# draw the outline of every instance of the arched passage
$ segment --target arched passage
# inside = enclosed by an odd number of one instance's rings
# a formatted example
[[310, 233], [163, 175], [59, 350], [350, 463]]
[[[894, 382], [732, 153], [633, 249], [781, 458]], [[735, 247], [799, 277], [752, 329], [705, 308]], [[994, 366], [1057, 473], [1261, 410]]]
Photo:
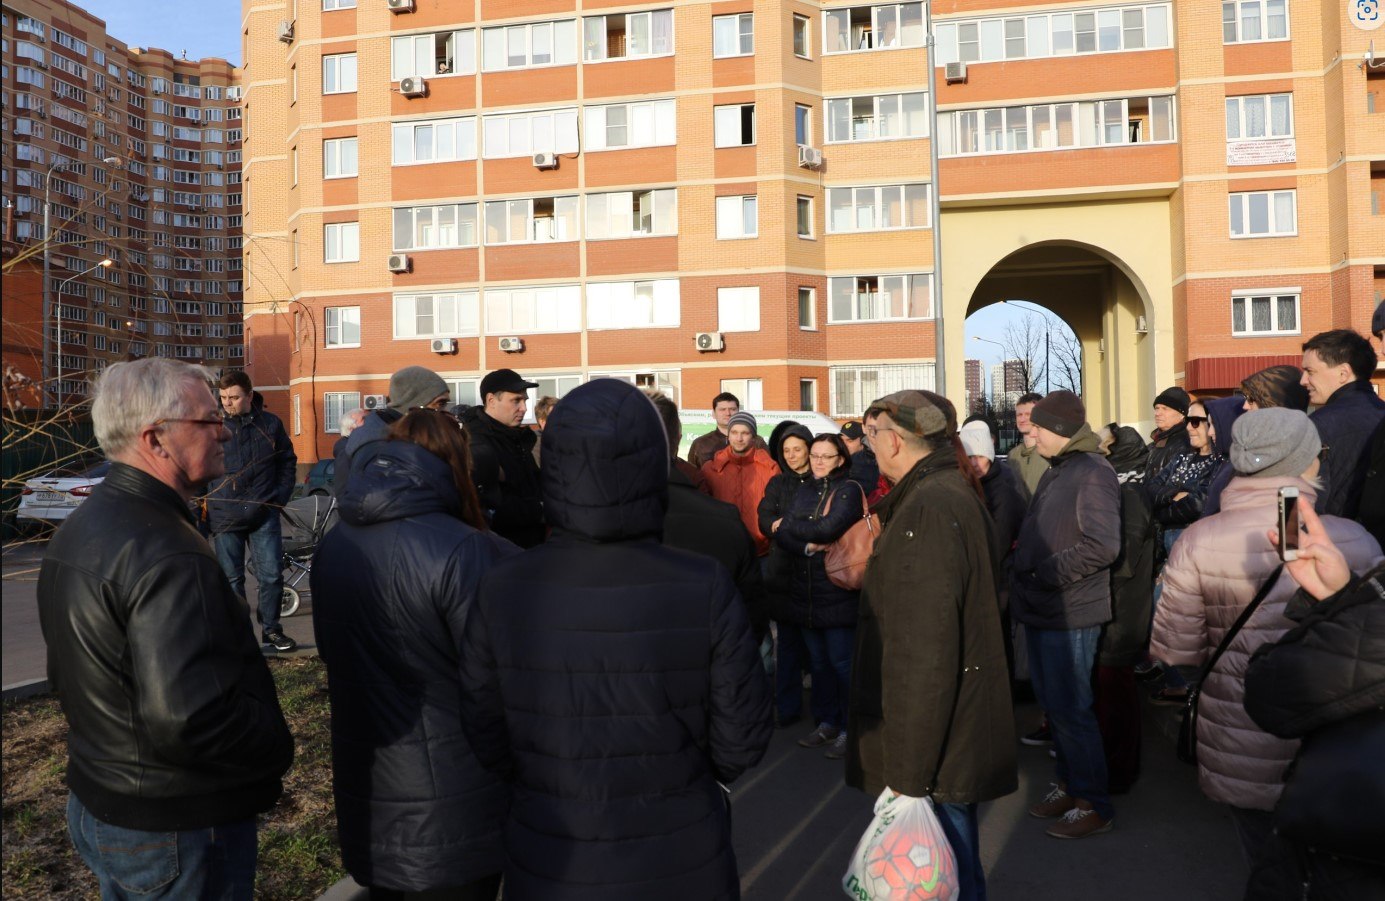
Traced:
[[1167, 202], [1160, 198], [1060, 206], [987, 208], [948, 211], [943, 230], [945, 262], [944, 285], [949, 386], [962, 383], [964, 320], [970, 313], [1003, 300], [1024, 300], [1050, 309], [1071, 327], [1081, 346], [1084, 392], [1089, 421], [1096, 425], [1111, 421], [1146, 427], [1157, 385], [1173, 383], [1172, 286]]

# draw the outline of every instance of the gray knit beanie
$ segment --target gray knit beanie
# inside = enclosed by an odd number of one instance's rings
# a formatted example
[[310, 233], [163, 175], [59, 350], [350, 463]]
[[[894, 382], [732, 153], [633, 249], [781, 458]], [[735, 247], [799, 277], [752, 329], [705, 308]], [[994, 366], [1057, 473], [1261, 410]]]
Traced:
[[422, 366], [410, 366], [395, 372], [391, 377], [389, 384], [389, 408], [404, 413], [414, 408], [425, 406], [440, 396], [450, 394], [450, 387], [437, 373]]
[[995, 449], [990, 430], [986, 422], [976, 420], [964, 424], [959, 431], [958, 435], [965, 451], [968, 456], [981, 456], [993, 461], [995, 457]]
[[1248, 412], [1238, 418], [1232, 427], [1233, 440], [1230, 450], [1230, 460], [1236, 473], [1243, 476], [1268, 477], [1302, 475], [1319, 454], [1322, 446], [1316, 427], [1305, 412], [1287, 408], [1267, 408]]
[[748, 427], [753, 435], [758, 435], [757, 426], [757, 422], [754, 416], [747, 412], [739, 411], [730, 417], [727, 427], [729, 432], [730, 428], [738, 424], [744, 425]]

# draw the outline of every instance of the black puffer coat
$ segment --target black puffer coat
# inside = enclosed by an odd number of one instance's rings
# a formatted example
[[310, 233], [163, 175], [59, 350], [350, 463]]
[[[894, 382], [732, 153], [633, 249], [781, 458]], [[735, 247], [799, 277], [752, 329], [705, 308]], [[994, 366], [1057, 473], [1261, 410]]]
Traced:
[[281, 508], [291, 497], [295, 486], [297, 460], [292, 444], [279, 418], [263, 409], [263, 401], [256, 392], [250, 413], [226, 417], [224, 423], [232, 437], [224, 444], [226, 474], [209, 484], [206, 497], [208, 524], [213, 534], [256, 529], [270, 516], [278, 516]]
[[[757, 510], [759, 528], [763, 535], [772, 536], [774, 532], [773, 523], [787, 514], [798, 489], [812, 478], [810, 469], [797, 473], [788, 468], [782, 457], [782, 444], [785, 437], [799, 437], [811, 446], [813, 436], [807, 427], [791, 422], [786, 429], [777, 427], [771, 438], [771, 455], [778, 461], [781, 472], [770, 479]], [[792, 609], [789, 586], [793, 562], [791, 555], [775, 542], [771, 542], [767, 565], [768, 571], [765, 583], [770, 618], [777, 621], [788, 621]]]
[[341, 521], [318, 544], [311, 577], [315, 636], [327, 669], [331, 701], [334, 790], [344, 866], [363, 885], [409, 891], [460, 885], [498, 871], [507, 788], [475, 760], [462, 729], [460, 670], [464, 619], [473, 602], [479, 578], [495, 561], [517, 549], [491, 533], [478, 532], [460, 520], [461, 502], [447, 464], [413, 443], [388, 441], [357, 457], [351, 478], [340, 498]]
[[760, 760], [772, 732], [769, 685], [744, 610], [728, 572], [710, 558], [659, 544], [667, 495], [668, 450], [662, 425], [649, 400], [627, 383], [603, 378], [577, 387], [555, 408], [542, 436], [544, 500], [553, 533], [545, 544], [495, 566], [484, 580], [466, 635], [465, 673], [468, 733], [482, 762], [513, 781], [513, 799], [505, 832], [505, 894], [512, 901], [594, 901], [614, 898], [707, 900], [739, 897], [727, 799], [716, 781], [729, 782]]
[[1141, 661], [1147, 652], [1151, 618], [1154, 562], [1154, 528], [1150, 504], [1142, 485], [1149, 451], [1139, 433], [1131, 427], [1123, 426], [1115, 430], [1115, 440], [1109, 449], [1107, 459], [1115, 471], [1120, 484], [1121, 520], [1122, 540], [1120, 554], [1111, 570], [1112, 620], [1103, 626], [1097, 659], [1098, 665], [1114, 667], [1133, 666]]
[[833, 470], [827, 478], [806, 480], [794, 494], [788, 512], [775, 535], [775, 542], [790, 560], [790, 608], [788, 621], [812, 628], [855, 627], [857, 620], [859, 593], [838, 587], [828, 578], [823, 551], [805, 555], [806, 544], [828, 545], [837, 540], [863, 516], [863, 494], [860, 486], [849, 478], [849, 468], [845, 465]]
[[539, 481], [539, 468], [533, 453], [537, 436], [530, 428], [506, 426], [486, 414], [483, 407], [478, 406], [463, 412], [462, 421], [470, 440], [473, 477], [481, 504], [493, 528], [497, 533], [525, 549], [543, 542], [546, 532], [543, 504]]

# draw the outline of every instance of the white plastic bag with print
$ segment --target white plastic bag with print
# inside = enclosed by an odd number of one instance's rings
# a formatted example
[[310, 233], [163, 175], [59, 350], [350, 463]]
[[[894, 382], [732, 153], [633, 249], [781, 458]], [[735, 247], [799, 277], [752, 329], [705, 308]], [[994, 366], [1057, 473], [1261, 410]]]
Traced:
[[931, 799], [901, 796], [886, 788], [874, 806], [874, 818], [860, 840], [842, 882], [846, 895], [858, 901], [954, 901], [959, 895], [959, 880], [955, 856], [934, 812]]

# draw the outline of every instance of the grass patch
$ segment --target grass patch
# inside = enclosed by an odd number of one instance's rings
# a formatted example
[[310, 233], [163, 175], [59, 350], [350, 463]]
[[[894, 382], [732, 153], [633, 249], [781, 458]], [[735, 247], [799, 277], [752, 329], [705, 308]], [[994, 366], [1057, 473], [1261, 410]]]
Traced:
[[[259, 854], [256, 898], [288, 900], [315, 899], [346, 874], [341, 865], [331, 788], [330, 719], [325, 669], [318, 658], [270, 659], [269, 664], [296, 747], [294, 765], [284, 779], [284, 794], [273, 809], [259, 818]], [[65, 783], [67, 725], [55, 696], [47, 695], [5, 702], [3, 714], [3, 882], [5, 899], [87, 899], [98, 895], [97, 882], [70, 845], [66, 825], [67, 789]]]

